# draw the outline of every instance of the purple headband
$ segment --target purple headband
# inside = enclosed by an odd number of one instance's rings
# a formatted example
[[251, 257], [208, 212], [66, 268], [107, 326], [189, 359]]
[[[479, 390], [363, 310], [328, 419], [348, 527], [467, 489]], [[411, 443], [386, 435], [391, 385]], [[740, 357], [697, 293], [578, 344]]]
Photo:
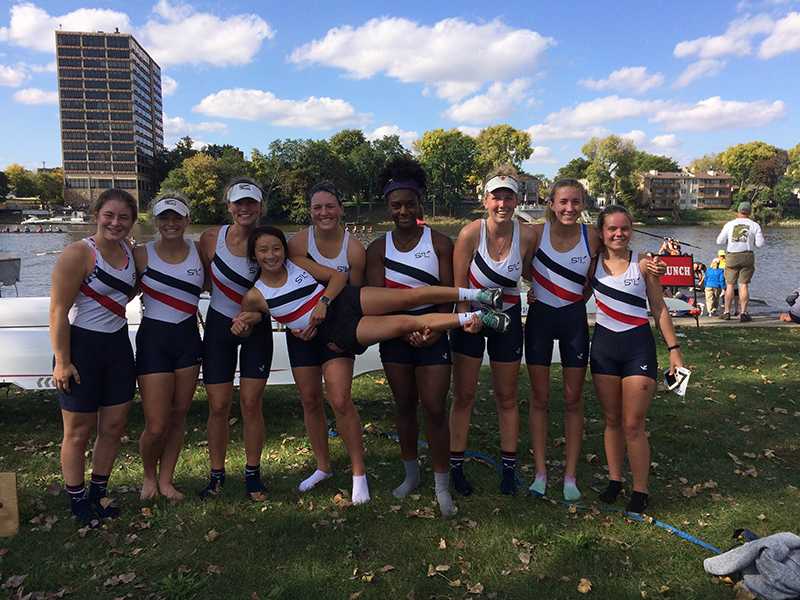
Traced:
[[411, 179], [405, 179], [399, 180], [391, 179], [385, 186], [382, 193], [384, 197], [396, 190], [403, 189], [407, 189], [415, 192], [420, 199], [423, 194], [423, 189], [419, 186], [417, 182]]

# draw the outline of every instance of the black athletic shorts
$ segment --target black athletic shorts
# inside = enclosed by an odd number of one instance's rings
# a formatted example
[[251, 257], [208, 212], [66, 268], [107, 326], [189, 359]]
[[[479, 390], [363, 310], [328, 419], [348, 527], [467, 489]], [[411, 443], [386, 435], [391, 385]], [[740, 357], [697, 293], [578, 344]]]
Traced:
[[192, 316], [176, 324], [143, 317], [136, 336], [136, 370], [138, 375], [158, 373], [171, 373], [177, 370], [200, 365], [202, 361], [203, 348], [196, 317]]
[[552, 307], [538, 300], [529, 306], [525, 327], [525, 356], [527, 365], [551, 366], [554, 340], [559, 340], [559, 348], [562, 367], [586, 367], [589, 360], [589, 331], [585, 305], [582, 301], [558, 308]]
[[133, 351], [128, 334], [128, 327], [126, 325], [114, 333], [96, 332], [74, 326], [70, 326], [70, 350], [72, 363], [77, 369], [81, 382], [77, 383], [74, 379], [70, 381], [70, 393], [59, 391], [59, 401], [63, 410], [73, 412], [94, 413], [101, 407], [107, 407], [126, 403], [132, 401], [136, 387], [136, 374]]
[[794, 323], [800, 324], [800, 317], [796, 315], [793, 313], [788, 313], [791, 319]]
[[286, 333], [286, 341], [289, 359], [290, 364], [292, 368], [307, 367], [318, 367], [331, 360], [339, 358], [347, 358], [354, 359], [354, 354], [347, 352], [337, 352], [329, 348], [325, 342], [318, 333], [315, 337], [308, 341], [302, 340], [287, 330]]
[[[436, 342], [429, 346], [423, 347], [415, 347], [409, 344], [402, 338], [397, 338], [381, 342], [379, 346], [380, 355], [382, 363], [388, 363], [410, 365], [417, 367], [436, 365], [451, 365], [451, 351], [449, 337], [443, 333]], [[429, 308], [413, 314], [426, 314], [436, 312], [435, 308]]]
[[521, 360], [523, 347], [523, 333], [521, 319], [521, 306], [517, 304], [506, 311], [511, 319], [511, 325], [505, 333], [500, 333], [484, 328], [481, 333], [475, 334], [467, 333], [462, 328], [451, 330], [450, 339], [453, 352], [476, 358], [483, 358], [485, 348], [488, 348], [489, 359], [493, 362], [517, 362]]
[[232, 382], [235, 376], [238, 355], [240, 378], [268, 379], [272, 360], [273, 346], [270, 318], [266, 317], [253, 328], [248, 337], [236, 337], [231, 331], [232, 319], [209, 307], [206, 317], [203, 344], [203, 380], [205, 384], [215, 384]]
[[592, 374], [614, 375], [622, 378], [638, 375], [646, 376], [658, 381], [658, 370], [655, 341], [649, 324], [645, 324], [623, 332], [615, 332], [596, 324], [592, 341], [590, 359], [591, 370]]
[[320, 338], [320, 342], [326, 345], [332, 343], [344, 353], [361, 354], [368, 348], [358, 343], [357, 336], [357, 326], [363, 315], [360, 299], [360, 288], [347, 285], [329, 305], [325, 320], [318, 326], [316, 338]]

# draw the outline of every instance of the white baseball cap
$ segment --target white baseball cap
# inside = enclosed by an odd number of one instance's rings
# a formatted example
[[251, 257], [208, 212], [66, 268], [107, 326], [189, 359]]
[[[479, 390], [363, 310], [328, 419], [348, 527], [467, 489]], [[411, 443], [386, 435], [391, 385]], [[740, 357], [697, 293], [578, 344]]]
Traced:
[[154, 216], [158, 216], [167, 211], [173, 211], [184, 217], [189, 216], [189, 207], [182, 201], [172, 197], [164, 197], [155, 204], [152, 211]]
[[499, 175], [490, 179], [485, 186], [485, 192], [490, 193], [498, 189], [505, 188], [509, 189], [517, 195], [519, 192], [519, 183], [512, 177], [503, 175]]
[[246, 182], [240, 182], [231, 186], [226, 197], [228, 202], [235, 202], [247, 198], [253, 199], [259, 202], [263, 202], [262, 193], [259, 187], [254, 184]]

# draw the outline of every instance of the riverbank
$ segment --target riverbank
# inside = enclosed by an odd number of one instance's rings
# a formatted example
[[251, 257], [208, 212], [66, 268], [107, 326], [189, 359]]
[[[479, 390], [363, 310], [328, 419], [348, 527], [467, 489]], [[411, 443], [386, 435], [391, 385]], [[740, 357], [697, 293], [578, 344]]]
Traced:
[[[265, 396], [267, 439], [262, 466], [270, 500], [261, 506], [243, 499], [241, 415], [234, 401], [227, 483], [223, 497], [202, 504], [192, 496], [207, 475], [206, 396], [201, 387], [190, 410], [186, 448], [178, 467], [177, 485], [191, 496], [176, 507], [165, 502], [141, 506], [136, 489], [142, 474], [136, 443], [143, 426], [141, 404], [135, 404], [111, 487], [125, 512], [101, 531], [78, 534], [65, 509], [67, 500], [59, 490], [59, 414], [53, 393], [0, 392], [0, 471], [17, 472], [23, 528], [17, 538], [0, 540], [0, 567], [3, 583], [22, 581], [23, 593], [69, 591], [70, 597], [233, 598], [489, 598], [575, 598], [581, 578], [592, 582], [591, 598], [694, 598], [730, 600], [734, 590], [703, 573], [702, 561], [709, 553], [657, 528], [631, 522], [597, 504], [591, 488], [604, 480], [601, 414], [589, 385], [584, 389], [587, 428], [577, 478], [592, 511], [571, 511], [557, 503], [498, 494], [495, 471], [481, 462], [471, 461], [465, 466], [478, 491], [469, 499], [457, 498], [459, 517], [447, 522], [436, 517], [428, 452], [422, 449], [423, 485], [418, 494], [399, 502], [390, 493], [403, 477], [397, 444], [379, 434], [394, 431], [392, 396], [382, 372], [356, 379], [352, 394], [362, 418], [373, 502], [361, 508], [345, 506], [351, 480], [341, 438], [331, 439], [335, 477], [302, 498], [294, 492], [297, 482], [314, 468], [295, 388], [269, 388]], [[693, 374], [686, 398], [659, 392], [650, 410], [648, 427], [653, 448], [652, 515], [719, 547], [729, 548], [734, 527], [748, 527], [760, 534], [796, 530], [797, 470], [800, 459], [798, 381], [795, 374], [800, 328], [681, 328], [685, 358]], [[469, 447], [495, 456], [499, 442], [489, 372], [482, 372]], [[561, 488], [563, 437], [560, 369], [556, 369], [550, 420], [551, 495], [557, 499]], [[521, 477], [527, 485], [533, 476], [527, 435], [521, 435]], [[523, 423], [528, 413], [528, 374], [521, 373], [519, 391]], [[668, 360], [663, 345], [659, 344], [660, 365]]]

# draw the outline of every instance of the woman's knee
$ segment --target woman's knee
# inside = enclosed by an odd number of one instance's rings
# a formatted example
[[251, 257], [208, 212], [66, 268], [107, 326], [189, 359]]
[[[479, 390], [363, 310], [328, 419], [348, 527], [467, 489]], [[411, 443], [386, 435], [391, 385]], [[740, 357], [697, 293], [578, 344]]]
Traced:
[[240, 401], [240, 406], [242, 414], [246, 417], [261, 415], [262, 411], [262, 400], [261, 396], [251, 398], [247, 397], [242, 397]]
[[126, 419], [116, 419], [114, 420], [107, 420], [105, 421], [101, 420], [98, 429], [98, 437], [116, 439], [120, 438], [124, 434], [126, 425]]
[[608, 412], [604, 414], [604, 420], [606, 429], [619, 430], [622, 428], [622, 418], [621, 413], [612, 413]]
[[92, 431], [92, 427], [81, 427], [79, 428], [72, 428], [64, 432], [63, 439], [63, 443], [70, 446], [84, 448], [88, 443], [90, 439]]
[[502, 391], [495, 390], [495, 399], [498, 409], [502, 411], [514, 411], [518, 410], [518, 400], [516, 390]]
[[349, 394], [337, 395], [329, 396], [328, 401], [332, 409], [337, 416], [348, 416], [352, 414], [357, 414], [355, 407]]
[[637, 440], [645, 435], [645, 423], [644, 419], [632, 418], [626, 418], [624, 421], [623, 426], [626, 439], [630, 441]]

